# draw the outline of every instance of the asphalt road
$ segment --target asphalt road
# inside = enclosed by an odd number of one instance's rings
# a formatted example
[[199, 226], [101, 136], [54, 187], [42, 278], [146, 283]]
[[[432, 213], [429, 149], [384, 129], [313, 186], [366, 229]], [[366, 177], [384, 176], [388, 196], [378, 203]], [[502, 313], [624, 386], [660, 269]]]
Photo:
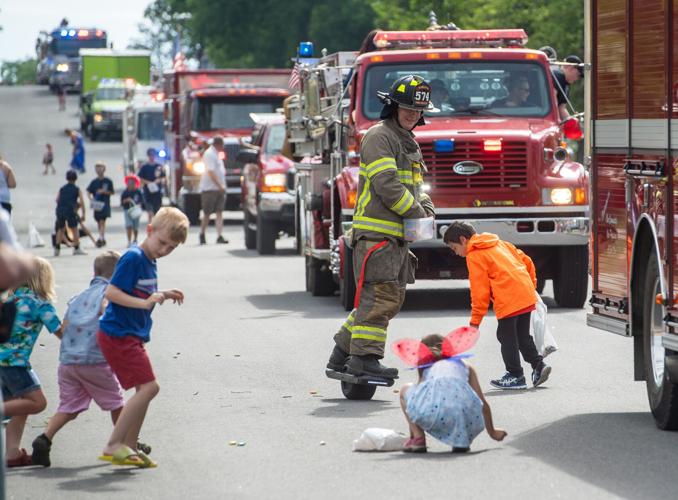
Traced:
[[[324, 377], [324, 365], [332, 346], [332, 336], [345, 317], [336, 298], [313, 298], [304, 291], [303, 260], [294, 254], [292, 239], [281, 239], [277, 256], [262, 257], [244, 248], [240, 214], [229, 214], [226, 233], [231, 242], [226, 246], [199, 246], [197, 232], [192, 228], [188, 243], [159, 262], [160, 286], [182, 288], [187, 296], [184, 306], [163, 305], [154, 311], [155, 322], [149, 349], [162, 391], [151, 406], [141, 437], [152, 445], [159, 468], [148, 471], [117, 468], [95, 460], [112, 429], [107, 415], [94, 407], [63, 429], [54, 440], [51, 468], [12, 470], [7, 473], [8, 498], [258, 498], [485, 498], [658, 498], [675, 499], [678, 494], [678, 434], [657, 431], [648, 410], [644, 385], [633, 381], [631, 340], [586, 327], [584, 310], [558, 309], [547, 285], [545, 302], [551, 307], [549, 323], [561, 349], [549, 358], [554, 370], [544, 389], [510, 393], [489, 390], [488, 380], [503, 373], [493, 315], [484, 320], [473, 360], [493, 409], [496, 425], [509, 431], [505, 442], [497, 443], [481, 434], [468, 455], [452, 455], [446, 447], [429, 439], [430, 453], [413, 457], [402, 453], [354, 453], [351, 444], [366, 427], [382, 427], [406, 431], [394, 389], [380, 389], [370, 403], [343, 400], [338, 383]], [[30, 219], [48, 242], [56, 193], [67, 169], [69, 146], [62, 129], [77, 125], [76, 96], [69, 96], [67, 113], [58, 113], [56, 99], [42, 87], [0, 88], [0, 154], [14, 166], [19, 186], [13, 194], [16, 227], [24, 237]], [[446, 331], [467, 322], [470, 307], [466, 283], [421, 282], [409, 289], [404, 309], [389, 329], [390, 340]], [[49, 399], [48, 411], [29, 419], [23, 443], [27, 449], [57, 405], [58, 340], [43, 332], [31, 360]], [[87, 286], [96, 249], [86, 241], [87, 256], [52, 258], [50, 247], [34, 249], [54, 265], [58, 284], [58, 311], [63, 314], [68, 298]], [[87, 172], [81, 188], [93, 177], [93, 161], [104, 160], [118, 189], [122, 186], [120, 142], [87, 143]], [[115, 207], [108, 241], [111, 248], [124, 250], [123, 215]], [[47, 140], [55, 145], [57, 176], [43, 176], [40, 161]], [[401, 382], [414, 381], [414, 372], [401, 370]], [[385, 363], [402, 368], [402, 363], [389, 352]], [[229, 446], [230, 441], [244, 442], [244, 446]]]

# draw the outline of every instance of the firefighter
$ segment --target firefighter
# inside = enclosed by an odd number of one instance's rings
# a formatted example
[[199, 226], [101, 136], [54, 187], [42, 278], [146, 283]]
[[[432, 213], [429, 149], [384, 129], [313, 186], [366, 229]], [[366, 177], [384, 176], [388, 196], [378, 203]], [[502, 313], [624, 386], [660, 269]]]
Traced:
[[401, 308], [405, 295], [406, 284], [414, 282], [415, 256], [409, 252], [404, 236], [403, 219], [433, 216], [434, 208], [430, 199], [422, 190], [424, 165], [421, 152], [412, 132], [415, 126], [424, 124], [423, 112], [433, 108], [430, 101], [431, 87], [420, 76], [410, 75], [396, 80], [389, 92], [377, 92], [384, 105], [380, 115], [381, 121], [369, 129], [362, 140], [358, 194], [350, 239], [357, 285], [355, 307], [334, 338], [336, 344], [327, 365], [329, 369], [360, 375], [397, 378], [397, 369], [384, 367], [378, 360], [383, 359], [388, 324]]

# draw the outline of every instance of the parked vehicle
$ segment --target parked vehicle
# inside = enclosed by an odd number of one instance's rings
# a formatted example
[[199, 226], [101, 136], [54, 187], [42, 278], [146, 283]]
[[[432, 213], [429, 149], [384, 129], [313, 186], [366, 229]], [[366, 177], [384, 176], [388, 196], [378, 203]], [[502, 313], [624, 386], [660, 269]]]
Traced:
[[42, 31], [36, 41], [36, 56], [37, 60], [36, 75], [37, 84], [49, 84], [51, 91], [61, 86], [64, 90], [81, 91], [81, 75], [80, 68], [81, 62], [80, 49], [97, 48], [107, 48], [107, 33], [99, 28], [79, 28], [73, 27], [63, 24], [49, 33]]
[[227, 190], [225, 209], [239, 210], [241, 205], [241, 166], [236, 163], [237, 152], [241, 149], [240, 139], [250, 137], [254, 124], [249, 113], [270, 113], [280, 107], [284, 98], [289, 95], [287, 86], [290, 74], [289, 70], [267, 69], [231, 69], [227, 70], [176, 70], [164, 73], [163, 88], [165, 94], [166, 138], [170, 160], [170, 200], [185, 212], [192, 225], [199, 222], [200, 207], [199, 180], [204, 171], [201, 154], [204, 147], [213, 136], [221, 135], [225, 143], [224, 156]]
[[122, 130], [122, 115], [132, 96], [136, 85], [148, 85], [150, 81], [150, 52], [139, 50], [116, 51], [109, 49], [90, 49], [81, 51], [82, 61], [82, 78], [83, 84], [80, 102], [80, 121], [81, 129], [94, 141], [104, 132], [121, 134]]
[[285, 132], [284, 117], [280, 114], [258, 114], [251, 114], [255, 122], [251, 142], [244, 143], [247, 149], [241, 149], [237, 157], [238, 164], [243, 165], [242, 188], [243, 223], [246, 249], [256, 249], [262, 255], [275, 253], [275, 244], [281, 233], [294, 236], [295, 223], [294, 210], [294, 191], [295, 173], [292, 160], [282, 155]]
[[164, 141], [163, 111], [164, 107], [164, 94], [153, 87], [147, 86], [137, 86], [134, 91], [134, 96], [125, 109], [123, 115], [123, 165], [126, 172], [134, 172], [146, 159], [149, 148], [155, 150], [157, 161], [164, 163], [168, 161], [168, 156]]
[[[542, 289], [546, 279], [553, 279], [555, 300], [563, 307], [582, 307], [587, 299], [589, 242], [588, 175], [582, 165], [571, 160], [562, 143], [563, 133], [555, 100], [549, 60], [543, 52], [524, 48], [528, 37], [522, 29], [472, 31], [462, 30], [378, 32], [374, 39], [378, 51], [362, 54], [353, 62], [340, 53], [322, 58], [318, 64], [302, 66], [300, 99], [291, 111], [288, 129], [295, 157], [306, 162], [298, 164], [298, 227], [302, 250], [306, 258], [307, 288], [315, 295], [332, 294], [339, 287], [342, 304], [348, 310], [353, 307], [354, 290], [351, 251], [342, 237], [351, 226], [358, 182], [360, 140], [370, 126], [377, 123], [382, 105], [377, 96], [378, 90], [387, 90], [396, 78], [415, 73], [442, 90], [440, 98], [434, 97], [435, 109], [425, 114], [426, 124], [414, 129], [427, 169], [423, 185], [435, 204], [436, 239], [414, 243], [411, 248], [420, 262], [415, 275], [419, 279], [466, 279], [466, 264], [442, 243], [442, 234], [453, 220], [468, 220], [480, 231], [492, 232], [522, 248], [534, 260]], [[524, 106], [510, 107], [503, 105], [511, 78], [520, 78], [531, 90]], [[342, 84], [348, 65], [353, 71], [347, 90]]]
[[653, 2], [644, 6], [641, 23], [632, 1], [614, 0], [609, 2], [585, 2], [591, 17], [587, 34], [590, 50], [586, 58], [592, 62], [587, 122], [592, 129], [586, 151], [591, 157], [592, 213], [591, 258], [592, 280], [591, 312], [587, 317], [588, 325], [632, 338], [633, 346], [634, 380], [645, 381], [651, 411], [659, 429], [678, 430], [678, 266], [676, 260], [678, 241], [676, 213], [676, 161], [678, 145], [675, 124], [678, 113], [678, 86], [675, 82], [675, 59], [678, 55], [678, 47], [674, 33], [678, 26], [678, 18], [670, 3]]

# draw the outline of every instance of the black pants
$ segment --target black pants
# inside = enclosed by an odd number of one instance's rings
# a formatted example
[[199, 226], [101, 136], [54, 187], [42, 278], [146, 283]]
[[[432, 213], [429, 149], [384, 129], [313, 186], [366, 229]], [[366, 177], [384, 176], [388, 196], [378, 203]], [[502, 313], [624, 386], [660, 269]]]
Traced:
[[531, 311], [523, 314], [498, 320], [497, 338], [501, 345], [501, 353], [506, 367], [506, 371], [515, 376], [523, 376], [524, 372], [520, 360], [520, 354], [522, 354], [524, 360], [529, 363], [533, 369], [537, 368], [543, 361], [543, 357], [538, 353], [532, 337], [529, 332], [531, 317]]
[[12, 207], [11, 203], [1, 202], [0, 204], [7, 212], [11, 214], [12, 208]]

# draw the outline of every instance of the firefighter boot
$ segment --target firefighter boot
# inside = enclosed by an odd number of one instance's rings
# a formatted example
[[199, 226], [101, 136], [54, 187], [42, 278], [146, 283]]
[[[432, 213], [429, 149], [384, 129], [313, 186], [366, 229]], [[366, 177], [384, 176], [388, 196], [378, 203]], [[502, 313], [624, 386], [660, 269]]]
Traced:
[[352, 375], [361, 376], [370, 376], [391, 379], [398, 378], [398, 370], [394, 368], [387, 368], [380, 363], [378, 357], [374, 355], [367, 355], [361, 356], [351, 355], [346, 364], [346, 371]]
[[348, 354], [341, 349], [338, 345], [335, 345], [327, 364], [328, 369], [341, 372], [344, 371], [344, 366], [346, 363], [348, 356]]

